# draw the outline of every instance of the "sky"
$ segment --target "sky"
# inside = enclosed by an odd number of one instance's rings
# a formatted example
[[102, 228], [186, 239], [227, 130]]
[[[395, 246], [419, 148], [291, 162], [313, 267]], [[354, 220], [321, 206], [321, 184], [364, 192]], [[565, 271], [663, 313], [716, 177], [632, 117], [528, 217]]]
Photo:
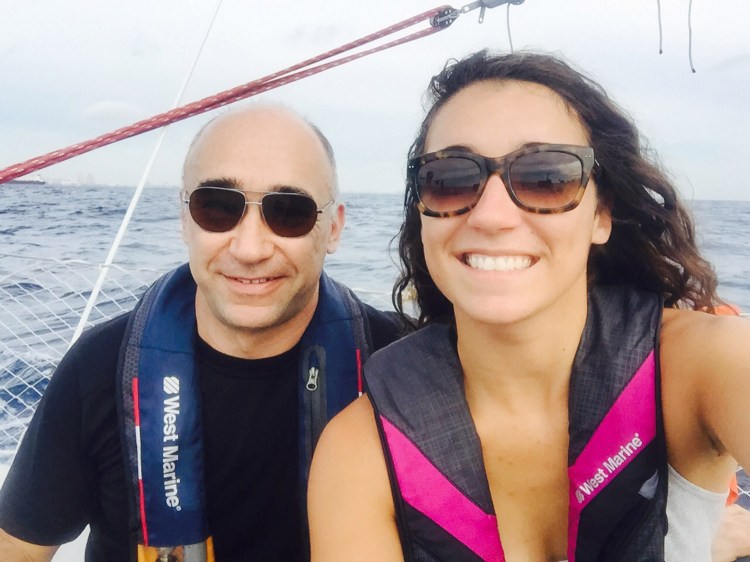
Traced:
[[[511, 50], [506, 17], [510, 18], [512, 47], [558, 54], [597, 80], [632, 115], [649, 147], [654, 149], [686, 199], [750, 200], [745, 137], [750, 129], [750, 5], [747, 0], [694, 0], [692, 4], [692, 55], [696, 73], [691, 72], [689, 58], [688, 0], [660, 0], [663, 54], [659, 54], [658, 0], [525, 0], [522, 4], [488, 9], [480, 25], [479, 10], [471, 11], [437, 34], [358, 60], [250, 99], [286, 104], [317, 124], [329, 138], [337, 155], [342, 192], [402, 192], [406, 154], [424, 114], [422, 96], [431, 76], [438, 72], [449, 58], [459, 58], [478, 49]], [[132, 0], [122, 3], [81, 0], [74, 2], [0, 0], [0, 168], [82, 141], [170, 109], [195, 62], [195, 67], [180, 104], [195, 101], [266, 75], [440, 5], [422, 0], [381, 0], [377, 2], [245, 0]], [[106, 147], [38, 172], [49, 181], [135, 186], [139, 182], [161, 134], [156, 131]], [[183, 157], [194, 134], [216, 111], [170, 126], [147, 180], [149, 185], [178, 186]], [[425, 29], [424, 23], [409, 30]]]

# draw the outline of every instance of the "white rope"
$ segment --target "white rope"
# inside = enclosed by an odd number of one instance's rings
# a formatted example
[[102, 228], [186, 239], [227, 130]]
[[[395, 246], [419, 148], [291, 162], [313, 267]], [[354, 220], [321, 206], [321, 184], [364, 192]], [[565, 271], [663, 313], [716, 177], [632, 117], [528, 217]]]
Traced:
[[[72, 337], [69, 346], [73, 344], [81, 334], [96, 303], [99, 293], [125, 233], [143, 191], [146, 182], [169, 127], [165, 126], [162, 130], [156, 145], [146, 166], [118, 231], [96, 281], [81, 317]], [[180, 105], [185, 91], [190, 81], [211, 31], [221, 6], [223, 0], [218, 0], [215, 10], [191, 67], [179, 91], [172, 108], [176, 108]]]
[[513, 53], [514, 51], [512, 40], [510, 20], [510, 13], [511, 3], [507, 3], [506, 20], [507, 32], [510, 48], [510, 52]]
[[663, 53], [662, 45], [663, 43], [663, 35], [662, 24], [661, 11], [660, 0], [657, 0], [658, 25], [659, 33], [659, 54]]
[[689, 42], [689, 60], [690, 66], [692, 73], [697, 73], [693, 63], [692, 52], [692, 0], [690, 0], [689, 4], [688, 17]]

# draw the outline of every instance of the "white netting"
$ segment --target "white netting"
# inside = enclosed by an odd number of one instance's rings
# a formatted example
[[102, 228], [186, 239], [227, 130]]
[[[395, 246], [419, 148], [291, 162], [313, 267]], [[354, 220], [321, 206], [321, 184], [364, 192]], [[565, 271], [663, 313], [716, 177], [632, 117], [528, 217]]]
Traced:
[[737, 473], [737, 477], [739, 497], [737, 502], [745, 508], [750, 510], [750, 475], [741, 469], [738, 469]]
[[[67, 349], [100, 270], [97, 264], [75, 260], [34, 259], [0, 255], [16, 264], [12, 272], [0, 278], [0, 464], [9, 461], [55, 367]], [[107, 278], [88, 321], [91, 325], [116, 316], [132, 308], [138, 296], [161, 272], [153, 270], [124, 270], [117, 266], [110, 266]]]

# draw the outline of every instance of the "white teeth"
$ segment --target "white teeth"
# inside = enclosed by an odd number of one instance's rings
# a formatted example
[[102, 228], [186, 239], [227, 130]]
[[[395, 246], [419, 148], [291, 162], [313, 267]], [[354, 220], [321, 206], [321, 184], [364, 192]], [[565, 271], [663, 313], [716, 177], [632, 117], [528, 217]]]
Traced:
[[525, 269], [531, 266], [532, 260], [530, 256], [487, 256], [475, 254], [466, 254], [466, 264], [475, 269], [490, 271], [509, 271]]
[[260, 284], [268, 281], [270, 279], [266, 278], [250, 279], [237, 278], [235, 279], [239, 281], [243, 284]]

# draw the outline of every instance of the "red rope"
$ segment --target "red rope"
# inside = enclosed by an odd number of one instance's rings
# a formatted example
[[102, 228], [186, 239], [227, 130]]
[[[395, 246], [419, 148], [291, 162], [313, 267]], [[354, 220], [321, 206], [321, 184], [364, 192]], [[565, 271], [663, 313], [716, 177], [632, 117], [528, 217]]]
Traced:
[[379, 46], [316, 66], [310, 66], [405, 29], [437, 15], [450, 7], [441, 6], [400, 22], [391, 26], [267, 76], [157, 115], [92, 139], [75, 144], [10, 166], [0, 171], [0, 184], [104, 146], [132, 137], [258, 94], [374, 53], [441, 31], [444, 27], [433, 26]]

